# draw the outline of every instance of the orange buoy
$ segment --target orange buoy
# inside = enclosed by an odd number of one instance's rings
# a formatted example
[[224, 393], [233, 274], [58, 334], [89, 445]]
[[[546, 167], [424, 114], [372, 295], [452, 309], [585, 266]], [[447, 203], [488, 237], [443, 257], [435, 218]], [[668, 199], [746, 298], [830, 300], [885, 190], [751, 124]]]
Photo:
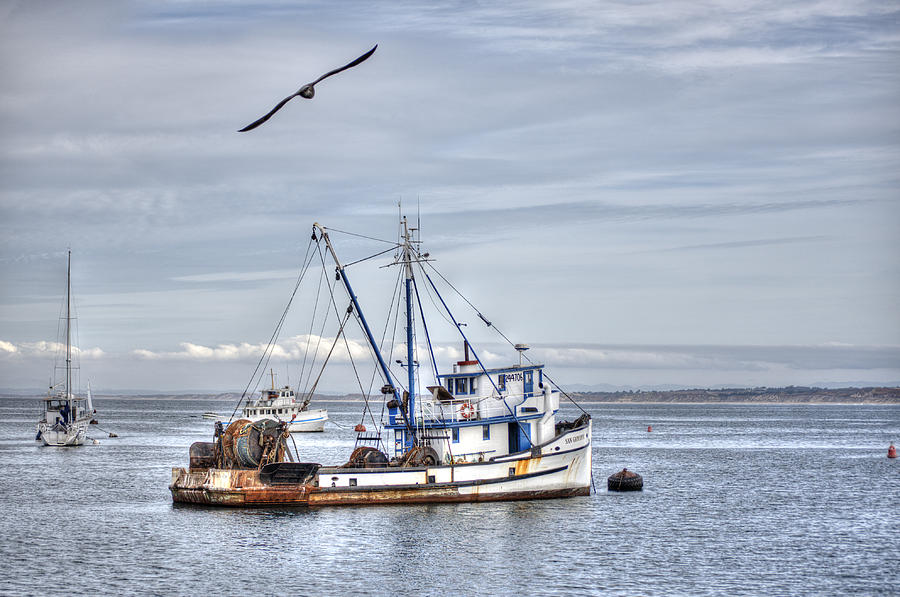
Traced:
[[648, 426], [647, 428], [647, 432], [652, 432], [652, 426]]
[[360, 423], [355, 426], [354, 431], [358, 433], [361, 433], [366, 432], [366, 427], [362, 424]]
[[892, 442], [889, 447], [887, 457], [890, 458], [897, 458], [897, 455], [895, 446], [894, 446]]

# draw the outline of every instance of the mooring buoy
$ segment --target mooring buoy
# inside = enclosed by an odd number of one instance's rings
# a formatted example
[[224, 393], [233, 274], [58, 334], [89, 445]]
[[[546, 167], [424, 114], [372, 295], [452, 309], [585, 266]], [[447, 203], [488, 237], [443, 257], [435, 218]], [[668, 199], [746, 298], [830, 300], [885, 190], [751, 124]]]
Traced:
[[642, 477], [638, 474], [623, 468], [622, 471], [615, 473], [608, 477], [608, 491], [638, 491], [642, 490], [643, 484]]
[[891, 443], [888, 449], [887, 457], [890, 458], [897, 458], [896, 448], [895, 447], [893, 443]]

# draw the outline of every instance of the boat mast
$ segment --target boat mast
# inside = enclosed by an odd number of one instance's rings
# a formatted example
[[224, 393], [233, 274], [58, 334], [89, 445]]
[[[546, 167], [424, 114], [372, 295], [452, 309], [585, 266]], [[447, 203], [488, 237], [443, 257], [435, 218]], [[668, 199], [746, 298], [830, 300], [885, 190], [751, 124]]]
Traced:
[[321, 238], [325, 240], [328, 249], [336, 265], [337, 271], [342, 281], [361, 322], [368, 341], [374, 352], [388, 386], [393, 394], [397, 402], [406, 427], [411, 434], [413, 446], [417, 444], [415, 428], [412, 424], [403, 405], [402, 398], [393, 381], [392, 376], [370, 329], [347, 277], [343, 266], [340, 262], [325, 230], [319, 223], [313, 223], [314, 233], [317, 229]]
[[68, 253], [67, 276], [66, 311], [66, 400], [72, 399], [71, 392], [71, 251], [69, 248]]
[[407, 343], [407, 362], [409, 402], [408, 408], [410, 417], [415, 422], [415, 392], [416, 386], [415, 381], [413, 323], [413, 309], [411, 297], [411, 288], [413, 276], [412, 263], [412, 251], [410, 233], [405, 215], [402, 220], [404, 242], [402, 256], [402, 260], [405, 270], [406, 331]]

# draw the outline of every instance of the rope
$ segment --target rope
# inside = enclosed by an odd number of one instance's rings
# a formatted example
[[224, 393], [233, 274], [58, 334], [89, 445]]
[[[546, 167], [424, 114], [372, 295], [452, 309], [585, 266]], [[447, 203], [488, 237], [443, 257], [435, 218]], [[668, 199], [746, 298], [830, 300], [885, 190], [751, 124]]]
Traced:
[[343, 333], [344, 326], [349, 318], [351, 313], [349, 309], [335, 337], [335, 340], [331, 348], [322, 365], [322, 367], [315, 381], [309, 391], [308, 398], [311, 398], [324, 372], [326, 366], [336, 346], [338, 341]]
[[[457, 289], [429, 262], [426, 262], [433, 271], [471, 307], [487, 326], [492, 328], [511, 346], [515, 349], [515, 344], [495, 325], [490, 321]], [[570, 401], [583, 413], [587, 415], [587, 411], [564, 390], [544, 371], [543, 377], [551, 383]], [[528, 356], [523, 354], [523, 358], [530, 364], [536, 364]]]
[[[275, 345], [279, 333], [295, 296], [303, 279], [311, 261], [310, 250], [312, 243], [312, 237], [308, 243], [307, 249], [300, 272], [293, 291], [281, 317], [278, 322], [269, 340], [267, 347], [261, 356], [253, 373], [238, 402], [233, 410], [229, 420], [229, 424], [233, 419], [238, 409], [246, 396], [249, 402], [248, 392], [251, 384], [253, 384], [259, 372], [264, 369], [268, 362]], [[258, 385], [259, 381], [258, 379], [255, 384]]]
[[372, 240], [379, 242], [391, 244], [395, 246], [399, 244], [395, 241], [391, 241], [369, 236], [358, 234], [333, 228], [323, 227], [322, 228], [329, 231], [345, 234], [351, 236]]

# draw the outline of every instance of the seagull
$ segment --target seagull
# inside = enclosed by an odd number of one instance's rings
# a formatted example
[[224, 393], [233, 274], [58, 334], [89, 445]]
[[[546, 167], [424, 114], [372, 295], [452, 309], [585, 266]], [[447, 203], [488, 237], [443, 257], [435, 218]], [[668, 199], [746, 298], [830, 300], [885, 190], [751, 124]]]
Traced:
[[282, 100], [268, 113], [254, 122], [239, 130], [238, 132], [244, 132], [252, 130], [265, 122], [288, 102], [293, 98], [299, 96], [308, 99], [312, 99], [315, 94], [314, 86], [318, 83], [327, 78], [359, 64], [366, 60], [374, 53], [378, 46], [376, 44], [372, 49], [344, 66], [332, 70], [321, 76], [316, 80], [301, 87], [298, 91]]

